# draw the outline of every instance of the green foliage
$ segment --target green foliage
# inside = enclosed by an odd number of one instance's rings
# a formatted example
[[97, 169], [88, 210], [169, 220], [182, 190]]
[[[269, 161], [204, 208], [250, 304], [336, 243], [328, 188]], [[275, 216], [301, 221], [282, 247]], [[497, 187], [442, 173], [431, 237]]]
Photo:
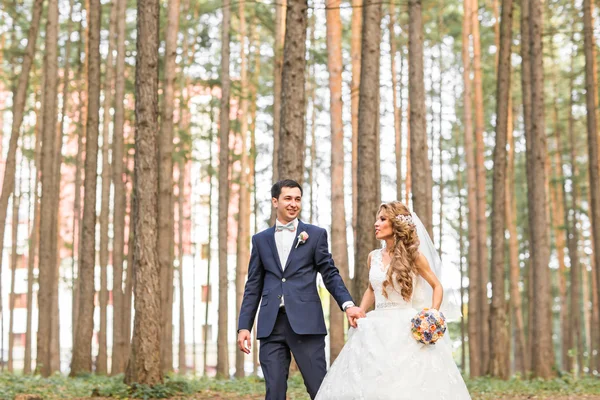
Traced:
[[[0, 374], [0, 399], [14, 399], [17, 394], [38, 395], [45, 399], [82, 398], [97, 397], [119, 399], [202, 398], [262, 398], [264, 394], [264, 380], [255, 377], [233, 380], [218, 380], [207, 378], [194, 379], [176, 375], [167, 376], [164, 383], [152, 387], [145, 385], [134, 385], [130, 387], [123, 383], [123, 376], [105, 377], [90, 375], [73, 378], [69, 378], [59, 375], [48, 378], [42, 378], [38, 376], [29, 376]], [[519, 376], [507, 381], [485, 378], [467, 380], [467, 384], [474, 399], [518, 398], [528, 396], [535, 396], [546, 398], [563, 395], [573, 396], [600, 395], [600, 385], [597, 379], [589, 378], [577, 380], [568, 375], [551, 381], [537, 380], [522, 380]], [[291, 376], [288, 382], [288, 397], [293, 400], [308, 400], [301, 374], [296, 374]]]
[[574, 379], [572, 376], [567, 375], [560, 378], [548, 381], [540, 379], [524, 380], [519, 377], [515, 377], [507, 381], [487, 378], [480, 378], [466, 381], [470, 392], [480, 399], [497, 399], [499, 395], [508, 397], [517, 396], [539, 396], [539, 398], [548, 398], [549, 396], [568, 395], [575, 399], [579, 395], [595, 395], [600, 394], [600, 385], [597, 378]]

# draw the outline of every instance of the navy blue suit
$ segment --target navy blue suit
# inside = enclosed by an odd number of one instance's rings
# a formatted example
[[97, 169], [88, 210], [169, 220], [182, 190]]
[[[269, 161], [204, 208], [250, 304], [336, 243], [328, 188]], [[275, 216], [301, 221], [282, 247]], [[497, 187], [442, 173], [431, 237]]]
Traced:
[[[321, 274], [326, 287], [340, 307], [346, 302], [352, 299], [334, 263], [329, 251], [326, 231], [322, 228], [299, 221], [296, 235], [285, 268], [282, 268], [275, 241], [275, 226], [253, 236], [248, 276], [238, 322], [238, 329], [251, 330], [260, 304], [257, 332], [257, 338], [261, 340], [260, 360], [267, 386], [267, 400], [284, 400], [286, 394], [291, 350], [303, 376], [309, 395], [314, 399], [326, 372], [325, 345], [324, 338], [327, 333], [322, 306], [317, 290], [316, 281], [317, 273]], [[298, 244], [298, 235], [305, 231], [309, 236], [305, 243]], [[280, 308], [282, 294], [285, 302], [285, 308]]]

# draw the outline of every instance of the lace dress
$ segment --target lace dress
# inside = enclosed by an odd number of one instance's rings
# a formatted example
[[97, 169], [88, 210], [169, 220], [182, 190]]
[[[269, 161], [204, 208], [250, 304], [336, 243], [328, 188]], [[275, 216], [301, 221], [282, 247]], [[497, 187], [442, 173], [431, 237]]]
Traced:
[[387, 266], [382, 265], [382, 251], [375, 251], [372, 256], [369, 278], [375, 294], [375, 310], [368, 313], [366, 318], [358, 320], [358, 328], [350, 329], [348, 341], [328, 372], [317, 395], [316, 400], [406, 400], [410, 399], [461, 400], [471, 398], [460, 373], [453, 359], [450, 345], [442, 339], [434, 345], [424, 345], [417, 342], [411, 335], [411, 320], [417, 313], [410, 302], [405, 301], [397, 290], [388, 286], [387, 290], [388, 298], [383, 296], [383, 283], [386, 278]]

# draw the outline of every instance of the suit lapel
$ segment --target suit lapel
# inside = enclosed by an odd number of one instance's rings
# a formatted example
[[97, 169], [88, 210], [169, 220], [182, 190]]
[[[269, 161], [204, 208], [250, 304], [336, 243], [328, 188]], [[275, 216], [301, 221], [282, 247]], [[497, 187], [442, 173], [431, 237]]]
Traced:
[[298, 246], [298, 237], [300, 233], [304, 230], [304, 224], [299, 219], [297, 229], [295, 233], [295, 238], [293, 242], [292, 247], [285, 266], [285, 270], [287, 270], [296, 251]]
[[275, 260], [278, 267], [281, 272], [283, 272], [283, 269], [281, 264], [279, 255], [277, 249], [274, 235], [275, 233], [275, 226], [274, 226], [270, 228], [269, 227], [269, 231], [267, 235], [267, 240], [271, 248]]

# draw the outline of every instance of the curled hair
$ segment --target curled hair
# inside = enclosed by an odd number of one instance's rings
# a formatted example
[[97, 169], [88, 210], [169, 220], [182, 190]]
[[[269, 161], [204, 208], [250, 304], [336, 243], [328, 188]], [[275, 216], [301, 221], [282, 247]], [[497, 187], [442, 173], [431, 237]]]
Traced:
[[[411, 214], [407, 207], [402, 203], [398, 201], [385, 203], [380, 206], [379, 211], [390, 222], [393, 232], [394, 240], [392, 248], [388, 249], [388, 253], [391, 257], [390, 266], [387, 271], [387, 277], [383, 284], [383, 294], [387, 299], [387, 294], [386, 290], [388, 286], [394, 287], [396, 283], [400, 289], [400, 293], [406, 301], [410, 301], [413, 292], [414, 282], [414, 278], [416, 271], [416, 260], [419, 255], [419, 240], [415, 226], [412, 222]], [[396, 218], [401, 215], [410, 218]]]

